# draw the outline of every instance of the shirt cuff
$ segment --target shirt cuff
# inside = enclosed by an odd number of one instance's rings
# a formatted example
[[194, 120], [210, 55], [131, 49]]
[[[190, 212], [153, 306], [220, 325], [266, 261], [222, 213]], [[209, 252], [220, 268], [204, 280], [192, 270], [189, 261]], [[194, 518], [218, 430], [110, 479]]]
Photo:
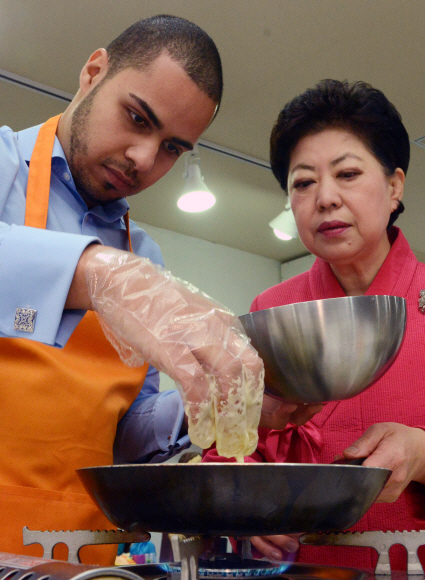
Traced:
[[[64, 306], [76, 267], [83, 251], [89, 244], [101, 241], [94, 237], [58, 232], [25, 226], [12, 225], [0, 244], [0, 334], [7, 337], [31, 339], [54, 346], [63, 346], [85, 313], [84, 311], [64, 311]], [[33, 322], [33, 327], [27, 325], [27, 331], [23, 330], [28, 319]]]

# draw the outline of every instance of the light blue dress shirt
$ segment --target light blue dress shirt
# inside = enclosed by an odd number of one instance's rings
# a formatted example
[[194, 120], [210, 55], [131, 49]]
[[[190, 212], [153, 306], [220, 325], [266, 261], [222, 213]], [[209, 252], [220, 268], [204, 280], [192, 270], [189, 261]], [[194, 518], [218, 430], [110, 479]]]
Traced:
[[[76, 266], [83, 251], [89, 244], [97, 243], [128, 250], [127, 234], [123, 218], [129, 207], [124, 199], [102, 207], [88, 208], [76, 190], [62, 147], [56, 137], [53, 151], [50, 196], [46, 230], [24, 226], [27, 183], [30, 159], [40, 126], [15, 133], [7, 126], [0, 129], [0, 337], [16, 337], [39, 341], [52, 346], [63, 347], [84, 315], [85, 311], [63, 310]], [[159, 392], [159, 372], [150, 366], [143, 388], [133, 404], [119, 423], [114, 448], [115, 463], [142, 462], [148, 457], [153, 461], [163, 461], [190, 444], [188, 435], [178, 438], [184, 415], [181, 398], [177, 391]], [[159, 247], [142, 229], [130, 220], [130, 228], [133, 251], [140, 256], [149, 258], [153, 263], [164, 265]], [[14, 329], [15, 313], [18, 307], [32, 309], [37, 311], [33, 334]]]

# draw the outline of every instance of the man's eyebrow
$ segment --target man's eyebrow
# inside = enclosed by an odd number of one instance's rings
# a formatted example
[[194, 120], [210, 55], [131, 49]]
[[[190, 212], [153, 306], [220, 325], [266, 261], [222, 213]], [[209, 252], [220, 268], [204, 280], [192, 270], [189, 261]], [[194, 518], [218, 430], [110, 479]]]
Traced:
[[129, 95], [132, 99], [136, 101], [139, 106], [143, 109], [153, 124], [154, 124], [156, 128], [161, 129], [163, 128], [163, 125], [154, 112], [150, 106], [144, 100], [132, 93], [129, 93]]
[[[133, 93], [129, 93], [129, 95], [132, 99], [136, 101], [140, 108], [144, 110], [147, 115], [156, 128], [161, 129], [163, 128], [163, 124], [158, 118], [148, 103]], [[172, 137], [169, 141], [176, 144], [181, 146], [186, 149], [190, 151], [194, 149], [194, 144], [185, 140], [181, 139], [177, 137]]]
[[185, 140], [181, 139], [177, 137], [172, 137], [169, 141], [175, 144], [177, 144], [181, 146], [189, 151], [192, 151], [194, 148], [194, 144], [191, 143]]

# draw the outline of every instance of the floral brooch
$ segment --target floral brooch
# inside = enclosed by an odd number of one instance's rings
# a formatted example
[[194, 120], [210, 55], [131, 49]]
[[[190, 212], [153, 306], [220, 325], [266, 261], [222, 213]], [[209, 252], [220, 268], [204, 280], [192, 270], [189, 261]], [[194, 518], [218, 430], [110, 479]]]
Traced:
[[424, 315], [425, 313], [425, 290], [420, 290], [419, 305], [419, 309]]

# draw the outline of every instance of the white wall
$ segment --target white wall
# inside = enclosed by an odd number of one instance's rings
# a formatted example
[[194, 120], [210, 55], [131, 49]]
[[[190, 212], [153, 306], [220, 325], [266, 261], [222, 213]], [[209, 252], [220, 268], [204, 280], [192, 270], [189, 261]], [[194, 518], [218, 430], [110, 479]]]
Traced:
[[281, 280], [284, 281], [289, 279], [308, 270], [312, 266], [314, 262], [316, 257], [310, 253], [309, 255], [287, 262], [281, 264]]
[[232, 310], [238, 315], [247, 313], [255, 296], [269, 287], [280, 282], [280, 263], [274, 260], [173, 232], [141, 223], [139, 224], [159, 245], [163, 255], [166, 269], [170, 270], [174, 275], [190, 282], [200, 289]]

